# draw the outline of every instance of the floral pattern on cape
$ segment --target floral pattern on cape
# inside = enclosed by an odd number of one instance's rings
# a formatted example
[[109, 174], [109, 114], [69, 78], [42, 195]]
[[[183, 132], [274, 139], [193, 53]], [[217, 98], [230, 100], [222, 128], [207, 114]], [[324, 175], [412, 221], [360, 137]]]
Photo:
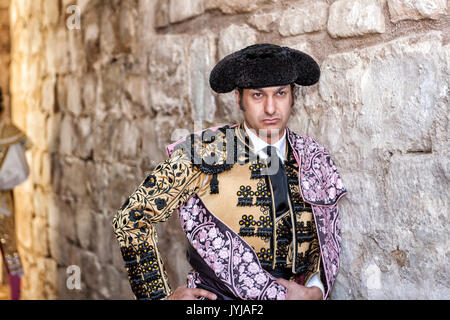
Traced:
[[[278, 283], [275, 278], [263, 269], [255, 253], [252, 248], [229, 228], [210, 213], [206, 208], [198, 196], [193, 196], [185, 205], [180, 207], [179, 214], [181, 224], [192, 246], [216, 275], [238, 299], [249, 300], [284, 300], [286, 296], [286, 288]], [[192, 287], [196, 283], [190, 279], [189, 283]]]
[[326, 149], [318, 144], [313, 138], [306, 136], [299, 135], [288, 129], [288, 134], [289, 140], [293, 148], [297, 152], [296, 156], [297, 160], [301, 166], [299, 177], [299, 183], [301, 187], [303, 198], [312, 204], [321, 205], [332, 205], [338, 201], [338, 199], [346, 193], [345, 187], [334, 163], [330, 155]]
[[288, 138], [293, 148], [296, 159], [299, 164], [299, 185], [304, 200], [311, 204], [313, 210], [319, 241], [325, 276], [327, 283], [327, 291], [324, 298], [326, 299], [331, 291], [336, 279], [339, 269], [340, 262], [341, 236], [340, 218], [337, 203], [347, 192], [343, 184], [342, 180], [332, 159], [327, 150], [321, 146], [311, 137], [299, 135], [288, 129]]

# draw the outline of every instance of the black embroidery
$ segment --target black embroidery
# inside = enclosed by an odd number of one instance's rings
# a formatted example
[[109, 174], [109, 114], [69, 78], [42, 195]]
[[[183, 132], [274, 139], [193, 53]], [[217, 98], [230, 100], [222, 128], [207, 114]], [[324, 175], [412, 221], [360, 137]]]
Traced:
[[262, 180], [258, 182], [257, 187], [257, 191], [255, 192], [256, 200], [255, 205], [264, 206], [271, 206], [272, 204], [272, 200], [271, 193], [267, 185], [264, 181], [264, 179], [260, 179]]
[[214, 173], [210, 183], [210, 194], [217, 194], [219, 193], [218, 182], [219, 184], [218, 180], [217, 173]]
[[267, 240], [271, 238], [273, 234], [273, 224], [272, 220], [270, 216], [260, 216], [260, 218], [258, 222], [257, 223], [258, 227], [256, 235], [260, 237], [264, 240]]
[[174, 150], [181, 149], [189, 156], [194, 168], [199, 170], [207, 174], [217, 174], [231, 169], [237, 161], [237, 139], [233, 129], [228, 124], [215, 131], [208, 129], [202, 132], [201, 137], [194, 133], [187, 136], [185, 141], [175, 146]]
[[145, 180], [143, 184], [144, 187], [149, 188], [154, 187], [156, 183], [156, 176], [151, 174], [145, 179]]
[[290, 219], [291, 219], [290, 215], [287, 215], [278, 222], [277, 229], [277, 239], [276, 262], [276, 266], [285, 266], [287, 262], [287, 258], [289, 251], [289, 247], [292, 242], [292, 231]]
[[296, 260], [296, 264], [295, 273], [298, 274], [302, 273], [307, 271], [310, 266], [309, 259], [308, 259], [310, 252], [310, 250], [309, 249], [304, 252], [301, 252], [297, 253]]
[[135, 222], [143, 218], [144, 215], [142, 210], [136, 209], [131, 209], [129, 213], [129, 220]]
[[166, 205], [166, 200], [162, 198], [157, 198], [156, 200], [155, 198], [155, 203], [157, 207], [158, 210], [162, 210]]
[[253, 161], [249, 168], [251, 170], [251, 174], [250, 179], [258, 179], [263, 177], [261, 170], [267, 166], [259, 159], [257, 161]]
[[237, 190], [238, 201], [237, 206], [252, 206], [253, 204], [253, 197], [255, 193], [251, 190], [251, 186], [247, 186], [241, 185], [238, 191]]
[[240, 228], [239, 235], [242, 236], [253, 236], [256, 234], [254, 233], [256, 222], [254, 219], [253, 215], [248, 215], [250, 216], [244, 215], [243, 215], [241, 220], [239, 222]]
[[312, 241], [314, 237], [314, 231], [312, 223], [312, 221], [307, 221], [306, 226], [305, 225], [304, 221], [299, 222], [301, 223], [297, 223], [296, 234], [296, 238], [298, 243], [307, 242]]
[[273, 257], [273, 253], [271, 249], [261, 248], [259, 252], [257, 252], [257, 255], [261, 265], [266, 270], [271, 268], [272, 266]]
[[291, 195], [291, 201], [293, 208], [294, 212], [299, 213], [303, 211], [307, 211], [312, 212], [312, 208], [311, 207], [308, 203], [304, 202], [299, 192], [298, 187], [297, 185], [291, 184], [290, 183], [289, 187]]

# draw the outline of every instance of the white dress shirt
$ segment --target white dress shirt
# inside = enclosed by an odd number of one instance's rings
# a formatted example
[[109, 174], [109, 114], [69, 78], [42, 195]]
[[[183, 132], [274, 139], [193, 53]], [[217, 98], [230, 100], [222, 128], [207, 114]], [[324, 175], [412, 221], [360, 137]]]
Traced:
[[[269, 144], [258, 136], [250, 129], [249, 129], [244, 120], [244, 127], [247, 133], [251, 140], [254, 150], [254, 152], [262, 158], [268, 158], [267, 154], [262, 150], [268, 146]], [[286, 128], [282, 137], [282, 138], [275, 143], [270, 145], [276, 148], [277, 153], [280, 159], [283, 161], [285, 160], [286, 142]], [[320, 279], [318, 274], [316, 272], [311, 278], [306, 285], [306, 287], [310, 287], [315, 286], [321, 289], [324, 298], [325, 293], [324, 287]]]
[[[254, 150], [254, 152], [264, 159], [268, 157], [262, 150], [262, 149], [266, 148], [269, 144], [258, 136], [250, 129], [247, 126], [245, 122], [244, 123], [244, 127], [252, 142]], [[279, 158], [283, 161], [285, 160], [286, 142], [286, 129], [283, 134], [282, 138], [275, 143], [271, 145], [271, 146], [276, 148], [277, 154]]]

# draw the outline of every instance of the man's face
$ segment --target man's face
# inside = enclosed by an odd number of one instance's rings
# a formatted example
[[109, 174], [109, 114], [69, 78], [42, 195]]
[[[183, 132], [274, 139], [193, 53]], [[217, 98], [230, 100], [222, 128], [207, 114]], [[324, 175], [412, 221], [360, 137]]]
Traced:
[[[246, 109], [243, 113], [246, 124], [249, 128], [254, 130], [257, 135], [268, 143], [272, 144], [278, 141], [282, 136], [291, 113], [292, 97], [290, 84], [285, 86], [267, 87], [256, 89], [243, 89], [242, 105]], [[236, 89], [236, 100], [239, 109], [239, 91]]]

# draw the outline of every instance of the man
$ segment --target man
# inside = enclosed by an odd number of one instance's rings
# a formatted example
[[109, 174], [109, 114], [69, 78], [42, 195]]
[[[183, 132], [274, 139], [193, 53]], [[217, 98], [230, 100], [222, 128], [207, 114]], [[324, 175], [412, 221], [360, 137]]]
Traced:
[[[4, 116], [3, 111], [3, 103], [2, 92], [0, 88], [0, 193], [0, 247], [5, 267], [8, 274], [11, 300], [20, 300], [20, 295], [21, 277], [23, 276], [23, 272], [21, 263], [17, 248], [16, 241], [14, 217], [13, 194], [13, 188], [25, 181], [29, 173], [29, 169], [25, 157], [24, 151], [27, 139], [25, 135]], [[27, 147], [31, 146], [28, 143]]]
[[[211, 72], [210, 85], [218, 94], [235, 90], [237, 106], [243, 111], [244, 119], [243, 123], [210, 128], [190, 135], [166, 147], [170, 158], [157, 166], [132, 195], [127, 199], [114, 218], [113, 224], [127, 268], [132, 289], [138, 299], [242, 299], [248, 300], [321, 299], [329, 296], [339, 268], [340, 230], [337, 201], [347, 192], [327, 151], [310, 137], [298, 135], [286, 126], [295, 102], [294, 85], [311, 86], [318, 81], [320, 74], [319, 66], [311, 57], [297, 50], [269, 44], [257, 44], [224, 57]], [[171, 292], [158, 247], [154, 224], [167, 220], [177, 209], [182, 227], [188, 239], [187, 257], [192, 267], [185, 285]]]

